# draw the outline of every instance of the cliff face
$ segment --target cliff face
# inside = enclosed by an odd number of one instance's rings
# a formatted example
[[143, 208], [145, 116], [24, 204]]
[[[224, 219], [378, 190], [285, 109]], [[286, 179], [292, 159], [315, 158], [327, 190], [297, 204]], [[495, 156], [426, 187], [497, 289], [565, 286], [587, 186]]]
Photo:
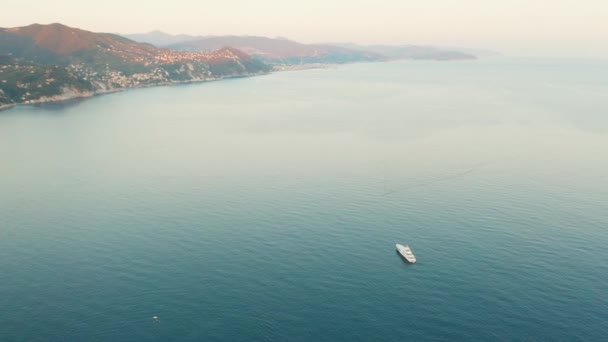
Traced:
[[0, 108], [4, 107], [8, 107], [10, 105], [14, 103], [14, 101], [7, 96], [1, 88], [0, 91]]
[[15, 103], [8, 99], [6, 99], [2, 98], [2, 95], [0, 93], [0, 111], [6, 109], [10, 108], [16, 105], [15, 104]]
[[270, 71], [270, 67], [239, 50], [230, 48], [224, 48], [208, 52], [182, 52], [169, 49], [161, 49], [148, 44], [138, 43], [116, 35], [101, 33], [95, 33], [58, 24], [44, 25], [34, 25], [0, 30], [0, 105], [11, 103], [32, 103], [58, 100], [75, 97], [89, 96], [93, 94], [114, 91], [132, 87], [139, 87], [182, 82], [213, 80], [225, 77], [253, 75]]

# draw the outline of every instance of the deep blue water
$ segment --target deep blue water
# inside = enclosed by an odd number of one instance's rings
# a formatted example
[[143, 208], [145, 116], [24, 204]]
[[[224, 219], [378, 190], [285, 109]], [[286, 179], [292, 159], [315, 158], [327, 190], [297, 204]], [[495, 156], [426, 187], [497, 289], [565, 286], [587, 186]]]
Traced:
[[[608, 62], [585, 61], [495, 60], [473, 62], [356, 64], [334, 69], [276, 73], [266, 76], [193, 85], [140, 89], [66, 104], [16, 108], [0, 114], [0, 341], [444, 341], [471, 340], [602, 341], [608, 336]], [[409, 244], [420, 262], [409, 266], [395, 253], [394, 243]]]

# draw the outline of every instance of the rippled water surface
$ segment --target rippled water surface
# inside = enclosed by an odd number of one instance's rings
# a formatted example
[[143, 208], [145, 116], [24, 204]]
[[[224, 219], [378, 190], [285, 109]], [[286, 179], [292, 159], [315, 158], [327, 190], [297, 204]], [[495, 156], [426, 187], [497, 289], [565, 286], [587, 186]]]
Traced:
[[[276, 73], [272, 75], [201, 84], [135, 90], [62, 105], [21, 107], [0, 113], [0, 341], [282, 341], [561, 340], [602, 341], [608, 334], [608, 64], [604, 62], [500, 60], [473, 62], [355, 64], [334, 69]], [[395, 252], [395, 243], [409, 244], [420, 262], [408, 266]]]

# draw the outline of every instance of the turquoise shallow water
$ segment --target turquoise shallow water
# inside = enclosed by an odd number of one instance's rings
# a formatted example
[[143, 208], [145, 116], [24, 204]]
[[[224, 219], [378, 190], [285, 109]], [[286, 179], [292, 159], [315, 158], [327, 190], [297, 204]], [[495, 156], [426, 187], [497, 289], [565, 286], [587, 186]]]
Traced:
[[[508, 340], [601, 341], [608, 335], [608, 63], [586, 61], [496, 60], [458, 63], [397, 63], [348, 65], [335, 69], [277, 73], [267, 76], [194, 85], [141, 89], [67, 104], [17, 108], [0, 113], [0, 341], [383, 341]], [[409, 243], [420, 263], [407, 266], [394, 251], [395, 243]]]

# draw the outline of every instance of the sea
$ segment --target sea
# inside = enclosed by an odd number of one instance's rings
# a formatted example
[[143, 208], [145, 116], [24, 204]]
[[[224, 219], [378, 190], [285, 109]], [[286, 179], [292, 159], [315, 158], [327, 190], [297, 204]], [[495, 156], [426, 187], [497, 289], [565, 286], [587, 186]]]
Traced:
[[[203, 83], [130, 90], [79, 101], [14, 108], [0, 113], [0, 341], [596, 341], [608, 339], [608, 61], [493, 58], [475, 61], [363, 63]], [[410, 265], [395, 252], [395, 243], [410, 245], [419, 262]]]

